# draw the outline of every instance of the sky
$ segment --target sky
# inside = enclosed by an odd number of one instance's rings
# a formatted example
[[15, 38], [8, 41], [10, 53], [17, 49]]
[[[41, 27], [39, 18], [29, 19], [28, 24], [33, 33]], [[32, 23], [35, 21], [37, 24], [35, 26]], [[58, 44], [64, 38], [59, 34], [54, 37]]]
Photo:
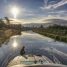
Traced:
[[40, 22], [45, 19], [50, 18], [59, 18], [67, 20], [66, 17], [67, 19], [67, 0], [0, 0], [0, 18], [2, 18], [6, 16], [10, 18], [13, 18], [13, 16], [11, 12], [11, 9], [14, 7], [18, 7], [16, 8], [20, 11], [19, 12], [17, 16], [17, 19], [22, 19], [22, 21], [27, 23], [30, 22]]

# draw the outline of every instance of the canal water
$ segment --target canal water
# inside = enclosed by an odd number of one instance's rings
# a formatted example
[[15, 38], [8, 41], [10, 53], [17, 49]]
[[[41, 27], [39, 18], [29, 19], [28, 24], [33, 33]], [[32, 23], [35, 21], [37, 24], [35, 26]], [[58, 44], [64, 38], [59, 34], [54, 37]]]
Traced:
[[50, 58], [49, 56], [53, 53], [55, 52], [55, 56], [64, 64], [67, 64], [67, 43], [61, 42], [56, 41], [52, 39], [41, 35], [33, 32], [32, 31], [28, 31], [26, 32], [22, 32], [22, 35], [20, 35], [12, 36], [8, 42], [3, 44], [1, 48], [0, 46], [0, 65], [1, 65], [5, 64], [6, 60], [7, 62], [10, 57], [11, 59], [18, 55], [19, 55], [20, 51], [23, 46], [25, 46], [25, 54], [32, 54], [30, 53], [39, 55], [42, 54], [40, 55], [45, 55], [49, 57]]

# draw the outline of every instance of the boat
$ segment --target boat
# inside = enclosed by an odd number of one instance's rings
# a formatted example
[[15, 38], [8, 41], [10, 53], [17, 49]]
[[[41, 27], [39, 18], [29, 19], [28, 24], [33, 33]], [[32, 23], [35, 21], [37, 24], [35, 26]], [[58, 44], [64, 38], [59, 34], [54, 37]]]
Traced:
[[20, 55], [16, 57], [12, 60], [10, 61], [7, 67], [67, 67], [67, 66], [57, 63], [56, 64], [52, 62], [49, 58], [43, 55], [34, 55], [31, 54], [27, 55], [20, 56], [22, 55]]

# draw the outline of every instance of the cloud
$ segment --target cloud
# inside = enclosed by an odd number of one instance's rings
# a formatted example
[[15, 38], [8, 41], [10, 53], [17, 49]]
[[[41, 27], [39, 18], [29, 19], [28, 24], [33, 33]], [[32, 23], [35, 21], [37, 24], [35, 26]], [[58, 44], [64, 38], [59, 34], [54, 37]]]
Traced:
[[[44, 3], [44, 6], [39, 8], [44, 9], [55, 9], [66, 4], [67, 4], [67, 0], [61, 0], [60, 2], [52, 4], [48, 4], [47, 6], [48, 1]], [[46, 1], [47, 0], [45, 0], [45, 1]], [[45, 4], [46, 4], [46, 5], [45, 6]]]
[[47, 13], [54, 14], [61, 14], [62, 16], [62, 14], [66, 15], [67, 13], [67, 11], [65, 10], [62, 10], [58, 11], [52, 11]]
[[[48, 19], [62, 19], [67, 20], [67, 16], [54, 15], [50, 15], [49, 13], [49, 15], [41, 17], [34, 18], [28, 19], [24, 18], [26, 19], [12, 19], [15, 20], [11, 22], [11, 23], [20, 24], [18, 23], [22, 24], [33, 23], [47, 23], [49, 22], [45, 20]], [[15, 23], [15, 22], [16, 22], [17, 23]]]

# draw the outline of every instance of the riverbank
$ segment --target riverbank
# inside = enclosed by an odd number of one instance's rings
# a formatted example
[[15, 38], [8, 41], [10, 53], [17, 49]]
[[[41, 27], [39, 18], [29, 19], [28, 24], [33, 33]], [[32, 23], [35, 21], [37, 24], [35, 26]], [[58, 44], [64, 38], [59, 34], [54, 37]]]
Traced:
[[44, 28], [43, 27], [41, 28], [32, 29], [34, 30], [32, 31], [40, 34], [54, 39], [58, 41], [67, 42], [67, 27], [61, 26], [50, 26], [52, 27]]
[[53, 34], [47, 33], [44, 32], [39, 30], [40, 31], [35, 31], [37, 30], [33, 31], [34, 32], [35, 32], [42, 35], [52, 38], [58, 41], [67, 42], [67, 37], [65, 36], [61, 36]]
[[0, 32], [0, 46], [5, 42], [8, 40], [9, 40], [10, 37], [16, 35], [20, 35], [20, 31], [15, 29], [1, 29]]

